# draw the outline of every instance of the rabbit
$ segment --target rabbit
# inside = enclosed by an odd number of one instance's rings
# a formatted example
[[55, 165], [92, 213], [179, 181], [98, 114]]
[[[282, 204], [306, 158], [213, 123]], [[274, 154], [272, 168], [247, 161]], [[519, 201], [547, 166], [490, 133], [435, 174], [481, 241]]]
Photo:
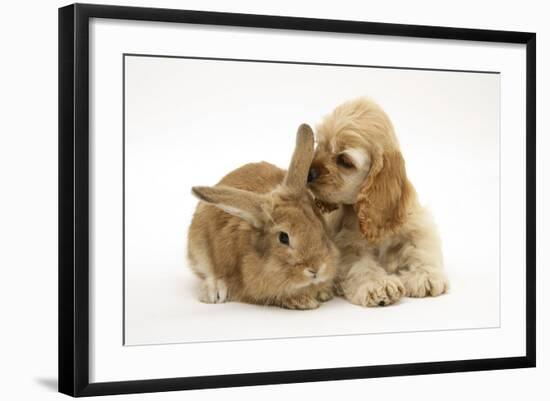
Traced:
[[306, 187], [308, 170], [313, 158], [313, 133], [309, 125], [303, 124], [298, 129], [295, 148], [288, 172], [266, 162], [247, 164], [231, 172], [213, 187], [193, 187], [192, 192], [200, 201], [193, 216], [188, 235], [188, 256], [191, 268], [200, 279], [199, 300], [208, 303], [219, 303], [232, 301], [302, 310], [316, 308], [333, 297], [333, 281], [336, 271], [337, 248], [329, 238], [321, 213], [314, 204], [314, 198]]

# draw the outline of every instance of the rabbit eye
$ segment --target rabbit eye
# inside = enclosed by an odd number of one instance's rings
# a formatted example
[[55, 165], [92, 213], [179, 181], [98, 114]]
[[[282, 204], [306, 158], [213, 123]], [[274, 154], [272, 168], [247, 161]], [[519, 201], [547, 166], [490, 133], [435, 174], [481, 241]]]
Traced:
[[279, 235], [279, 242], [285, 245], [289, 245], [289, 237], [287, 233], [285, 232], [280, 232]]

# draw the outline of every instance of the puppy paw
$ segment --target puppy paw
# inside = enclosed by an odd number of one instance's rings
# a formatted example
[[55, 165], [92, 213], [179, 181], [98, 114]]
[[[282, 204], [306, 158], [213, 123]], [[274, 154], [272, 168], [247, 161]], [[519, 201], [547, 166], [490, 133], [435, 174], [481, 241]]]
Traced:
[[349, 286], [344, 286], [344, 293], [346, 298], [352, 303], [358, 305], [371, 307], [378, 306], [385, 306], [390, 305], [396, 302], [405, 295], [405, 288], [397, 276], [388, 275], [387, 276], [379, 277], [371, 279], [367, 279], [363, 282]]
[[228, 293], [228, 288], [223, 279], [206, 278], [208, 279], [202, 280], [199, 290], [199, 301], [206, 303], [223, 303], [229, 300]]
[[315, 298], [311, 296], [307, 295], [295, 296], [297, 297], [288, 298], [282, 301], [282, 307], [287, 309], [300, 310], [316, 309], [320, 306], [320, 302]]
[[447, 292], [449, 288], [449, 284], [447, 279], [444, 274], [437, 272], [413, 271], [414, 272], [409, 272], [401, 276], [404, 285], [406, 290], [406, 295], [410, 297], [417, 297], [438, 296]]

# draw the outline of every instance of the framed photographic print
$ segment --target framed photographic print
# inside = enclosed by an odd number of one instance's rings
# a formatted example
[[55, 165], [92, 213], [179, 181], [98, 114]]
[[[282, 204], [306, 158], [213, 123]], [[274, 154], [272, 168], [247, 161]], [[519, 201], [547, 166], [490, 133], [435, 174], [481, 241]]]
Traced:
[[74, 396], [83, 396], [533, 367], [535, 360], [535, 34], [531, 33], [179, 10], [76, 4], [59, 9], [59, 391]]

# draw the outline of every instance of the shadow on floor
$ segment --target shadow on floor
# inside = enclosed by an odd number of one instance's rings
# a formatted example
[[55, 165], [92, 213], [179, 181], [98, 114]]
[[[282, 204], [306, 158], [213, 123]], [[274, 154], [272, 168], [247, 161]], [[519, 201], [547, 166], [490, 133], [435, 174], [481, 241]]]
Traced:
[[58, 383], [57, 378], [35, 378], [35, 381], [42, 386], [50, 390], [51, 391], [57, 392], [58, 390]]

